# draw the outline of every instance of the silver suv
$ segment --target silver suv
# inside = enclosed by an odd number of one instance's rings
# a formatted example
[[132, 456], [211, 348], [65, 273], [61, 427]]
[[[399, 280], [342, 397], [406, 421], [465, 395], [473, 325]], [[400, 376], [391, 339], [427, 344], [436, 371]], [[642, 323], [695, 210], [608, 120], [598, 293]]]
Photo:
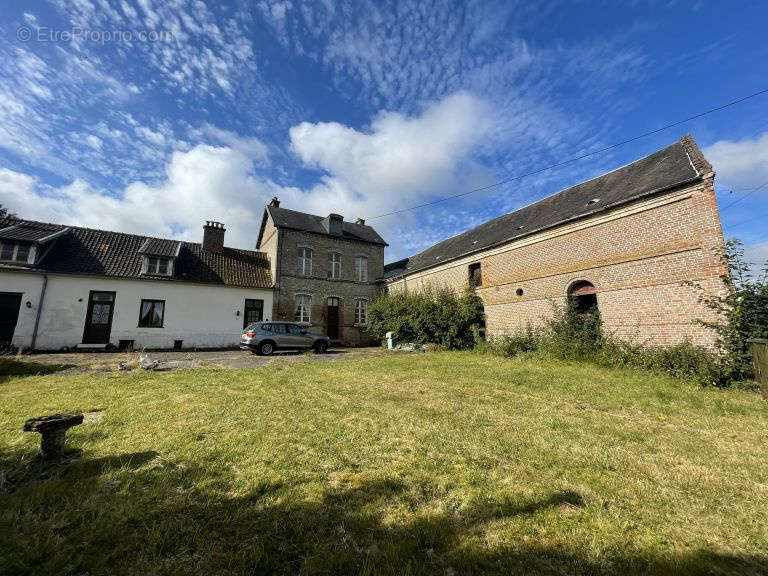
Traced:
[[296, 349], [312, 349], [318, 353], [325, 353], [330, 345], [330, 340], [326, 335], [309, 333], [299, 324], [287, 322], [258, 322], [247, 325], [242, 334], [239, 348], [251, 350], [253, 353], [268, 356], [277, 350]]

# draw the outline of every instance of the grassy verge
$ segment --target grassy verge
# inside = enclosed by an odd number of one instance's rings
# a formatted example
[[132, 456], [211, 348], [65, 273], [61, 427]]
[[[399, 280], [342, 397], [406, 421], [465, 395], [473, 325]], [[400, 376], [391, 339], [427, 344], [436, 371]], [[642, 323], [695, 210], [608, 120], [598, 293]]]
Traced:
[[[349, 362], [266, 366], [262, 368], [13, 378], [0, 385], [0, 573], [178, 574], [281, 573], [333, 574], [688, 573], [765, 573], [768, 562], [768, 404], [751, 392], [709, 389], [635, 371], [465, 353], [439, 353], [370, 358]], [[69, 431], [69, 444], [83, 451], [68, 465], [44, 466], [34, 461], [38, 437], [20, 432], [24, 419], [52, 412], [101, 409], [100, 417]]]

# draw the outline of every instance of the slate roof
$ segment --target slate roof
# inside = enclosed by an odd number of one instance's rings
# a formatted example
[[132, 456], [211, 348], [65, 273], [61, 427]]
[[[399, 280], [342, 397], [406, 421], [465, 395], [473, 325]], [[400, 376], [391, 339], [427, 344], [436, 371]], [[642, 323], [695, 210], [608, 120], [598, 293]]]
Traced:
[[[330, 235], [323, 224], [325, 217], [296, 211], [271, 205], [265, 207], [277, 228], [287, 228], [295, 230], [325, 235]], [[342, 238], [355, 241], [365, 242], [378, 245], [387, 246], [385, 241], [371, 226], [344, 221], [342, 225]], [[263, 222], [257, 245], [260, 245], [264, 228]]]
[[33, 222], [14, 222], [8, 225], [0, 225], [0, 240], [5, 239], [26, 242], [44, 242], [54, 238], [56, 235], [67, 228], [62, 225]]
[[701, 174], [713, 170], [689, 135], [679, 141], [646, 157], [591, 180], [573, 186], [525, 207], [487, 222], [477, 227], [443, 241], [414, 256], [385, 265], [385, 278], [392, 278], [442, 264], [446, 262], [588, 216], [701, 179]]
[[[90, 275], [124, 278], [147, 278], [146, 274], [141, 274], [142, 256], [140, 249], [144, 246], [159, 246], [165, 249], [172, 244], [178, 246], [178, 255], [175, 262], [174, 277], [152, 276], [152, 280], [171, 281], [181, 281], [254, 288], [271, 288], [273, 284], [268, 258], [265, 253], [224, 247], [222, 254], [202, 250], [201, 244], [154, 238], [144, 236], [71, 226], [68, 231], [57, 238], [50, 248], [46, 246], [41, 249], [42, 259], [31, 268], [43, 271], [67, 274]], [[48, 224], [6, 217], [0, 219], [0, 228], [20, 223], [36, 226], [56, 226]], [[0, 269], [17, 269], [21, 267], [18, 263], [0, 264]]]

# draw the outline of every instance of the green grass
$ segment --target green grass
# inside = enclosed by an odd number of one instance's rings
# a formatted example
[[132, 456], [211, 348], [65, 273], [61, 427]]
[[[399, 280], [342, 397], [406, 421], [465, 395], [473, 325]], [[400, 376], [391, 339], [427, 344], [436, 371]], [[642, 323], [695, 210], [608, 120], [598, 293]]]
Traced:
[[9, 380], [11, 376], [19, 376], [42, 375], [49, 374], [64, 370], [72, 366], [68, 364], [45, 364], [22, 360], [12, 357], [4, 357], [0, 356], [0, 384]]
[[[520, 358], [506, 359], [467, 353], [435, 353], [366, 358], [358, 361], [266, 366], [262, 368], [17, 377], [0, 384], [0, 574], [393, 574], [768, 573], [768, 403], [748, 391], [707, 389], [644, 373]], [[33, 460], [40, 437], [20, 431], [24, 419], [53, 412], [102, 409], [101, 419], [69, 430], [68, 445], [83, 451], [67, 465], [44, 465]]]

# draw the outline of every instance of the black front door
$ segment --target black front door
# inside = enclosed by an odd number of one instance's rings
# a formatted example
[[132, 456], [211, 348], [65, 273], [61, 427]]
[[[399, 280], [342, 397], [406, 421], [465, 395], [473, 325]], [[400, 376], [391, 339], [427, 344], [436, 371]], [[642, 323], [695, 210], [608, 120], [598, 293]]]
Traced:
[[336, 297], [329, 297], [327, 301], [327, 327], [326, 334], [331, 339], [338, 339], [339, 335], [339, 317], [340, 299]]
[[257, 299], [245, 299], [244, 313], [243, 328], [246, 328], [249, 324], [262, 321], [263, 319], [263, 300]]
[[108, 344], [111, 330], [111, 326], [114, 309], [115, 297], [115, 292], [104, 292], [92, 291], [90, 294], [83, 337], [83, 344]]
[[22, 298], [22, 293], [16, 293], [0, 292], [0, 348], [11, 343], [17, 322]]

